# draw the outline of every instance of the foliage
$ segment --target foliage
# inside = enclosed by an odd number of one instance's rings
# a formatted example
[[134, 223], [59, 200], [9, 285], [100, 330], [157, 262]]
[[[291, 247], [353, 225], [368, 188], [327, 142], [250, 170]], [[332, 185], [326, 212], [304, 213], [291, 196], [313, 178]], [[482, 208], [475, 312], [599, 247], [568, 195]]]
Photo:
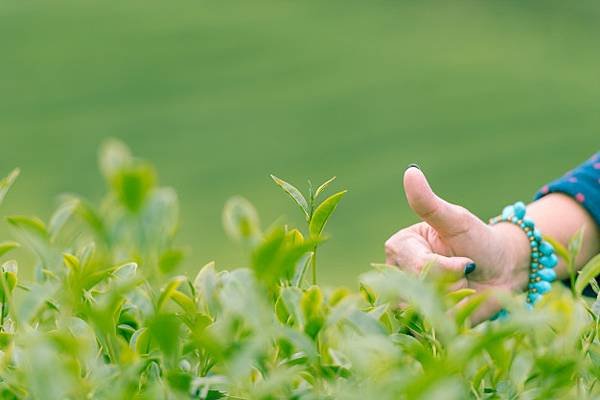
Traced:
[[[213, 261], [203, 266], [193, 278], [180, 274], [184, 252], [173, 243], [178, 224], [177, 196], [172, 189], [158, 186], [155, 172], [148, 163], [135, 159], [123, 145], [115, 141], [105, 144], [100, 157], [109, 192], [99, 208], [76, 196], [65, 196], [47, 224], [36, 217], [8, 216], [17, 240], [0, 243], [0, 256], [7, 258], [19, 245], [35, 255], [35, 281], [19, 280], [16, 260], [3, 261], [0, 273], [0, 394], [5, 399], [220, 399], [330, 399], [597, 398], [600, 394], [600, 343], [598, 339], [598, 303], [589, 304], [579, 292], [600, 270], [597, 256], [576, 279], [574, 292], [557, 286], [532, 312], [523, 307], [523, 298], [499, 297], [511, 316], [470, 328], [469, 316], [489, 294], [477, 294], [468, 289], [448, 293], [448, 280], [441, 274], [409, 275], [396, 268], [380, 265], [360, 278], [360, 289], [326, 288], [304, 282], [304, 273], [323, 237], [322, 230], [342, 195], [338, 193], [316, 205], [315, 200], [325, 187], [309, 193], [308, 200], [288, 183], [275, 179], [298, 203], [308, 219], [307, 232], [276, 225], [263, 230], [252, 204], [238, 196], [227, 203], [223, 217], [227, 232], [251, 252], [248, 268], [218, 271]], [[0, 193], [4, 194], [17, 174], [0, 183]], [[572, 258], [578, 243], [559, 253]]]

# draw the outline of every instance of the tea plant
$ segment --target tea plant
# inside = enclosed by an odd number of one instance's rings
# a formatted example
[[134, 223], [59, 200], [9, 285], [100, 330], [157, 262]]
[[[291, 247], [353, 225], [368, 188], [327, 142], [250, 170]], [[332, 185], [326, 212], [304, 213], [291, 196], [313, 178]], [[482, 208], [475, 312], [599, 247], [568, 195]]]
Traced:
[[[323, 227], [345, 193], [340, 191], [317, 205], [317, 199], [332, 179], [304, 197], [296, 188], [278, 178], [272, 177], [298, 204], [307, 220], [306, 236], [296, 229], [276, 225], [263, 230], [253, 205], [239, 196], [226, 203], [222, 219], [227, 233], [251, 252], [247, 267], [228, 271], [208, 263], [192, 277], [182, 274], [183, 252], [174, 242], [179, 216], [176, 194], [172, 189], [158, 186], [153, 166], [132, 156], [123, 144], [111, 140], [101, 150], [100, 166], [109, 190], [99, 207], [73, 195], [64, 196], [48, 223], [30, 216], [11, 216], [6, 219], [17, 239], [0, 243], [0, 256], [5, 258], [20, 247], [34, 256], [35, 280], [21, 280], [15, 259], [2, 262], [0, 274], [0, 395], [7, 399], [402, 399], [597, 398], [600, 394], [600, 343], [598, 339], [599, 303], [580, 297], [585, 287], [600, 272], [600, 257], [593, 258], [580, 274], [573, 274], [573, 291], [558, 286], [531, 312], [522, 307], [523, 298], [500, 298], [511, 317], [470, 327], [469, 316], [488, 295], [467, 289], [448, 293], [449, 280], [432, 267], [421, 276], [411, 276], [394, 267], [379, 265], [360, 277], [360, 290], [316, 286], [316, 251], [323, 240]], [[572, 266], [580, 244], [577, 237], [567, 249], [557, 245], [559, 254]], [[17, 177], [17, 171], [0, 183], [0, 200]], [[309, 265], [313, 273], [312, 285], [302, 279]]]

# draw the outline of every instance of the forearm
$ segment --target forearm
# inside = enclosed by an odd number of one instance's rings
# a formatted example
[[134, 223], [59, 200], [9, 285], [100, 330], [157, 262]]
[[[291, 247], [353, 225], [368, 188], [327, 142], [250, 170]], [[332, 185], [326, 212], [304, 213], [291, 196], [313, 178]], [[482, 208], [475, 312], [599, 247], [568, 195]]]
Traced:
[[[527, 206], [527, 216], [535, 222], [538, 230], [544, 235], [552, 238], [566, 246], [571, 238], [576, 234], [579, 229], [583, 228], [583, 240], [581, 250], [576, 261], [576, 267], [579, 268], [600, 251], [600, 233], [596, 222], [581, 204], [571, 197], [561, 193], [553, 193], [543, 197]], [[513, 246], [511, 250], [515, 256], [515, 271], [521, 271], [528, 268], [530, 256], [529, 242], [521, 229], [511, 224], [503, 223], [492, 227], [508, 237]], [[559, 279], [563, 279], [568, 275], [564, 261], [562, 259], [556, 269]], [[527, 279], [523, 274], [519, 274], [517, 279], [524, 281], [518, 285], [524, 287]]]

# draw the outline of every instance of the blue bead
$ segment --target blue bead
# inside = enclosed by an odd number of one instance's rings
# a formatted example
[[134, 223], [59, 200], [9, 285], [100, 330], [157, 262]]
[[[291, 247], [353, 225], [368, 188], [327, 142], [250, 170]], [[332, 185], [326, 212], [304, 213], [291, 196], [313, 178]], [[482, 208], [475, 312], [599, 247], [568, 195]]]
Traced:
[[526, 217], [522, 219], [524, 220], [523, 221], [526, 226], [530, 228], [534, 227], [534, 221], [531, 219]]
[[534, 229], [533, 233], [534, 237], [537, 242], [541, 242], [542, 241], [542, 237], [541, 233], [538, 229]]
[[513, 207], [514, 209], [514, 215], [519, 219], [525, 218], [524, 217], [526, 213], [526, 207], [524, 203], [519, 201], [520, 202], [515, 203]]
[[548, 268], [543, 268], [537, 272], [537, 275], [543, 280], [547, 282], [553, 282], [556, 278], [556, 273], [554, 269]]
[[535, 304], [539, 299], [542, 296], [538, 293], [529, 293], [528, 296], [529, 299], [531, 304]]
[[505, 218], [505, 220], [511, 217], [514, 213], [514, 209], [512, 205], [509, 205], [504, 208], [501, 215], [504, 220]]
[[540, 251], [545, 255], [548, 256], [554, 252], [554, 250], [553, 246], [549, 243], [545, 241], [542, 241], [539, 247]]
[[504, 309], [502, 309], [489, 319], [492, 321], [497, 320], [502, 320], [506, 319], [509, 315], [508, 311]]
[[539, 257], [539, 253], [537, 252], [533, 252], [531, 256], [533, 259], [537, 259]]
[[548, 282], [544, 281], [540, 281], [533, 284], [534, 288], [538, 290], [536, 291], [540, 294], [543, 294], [551, 290], [551, 284]]
[[544, 256], [540, 258], [539, 262], [547, 268], [552, 268], [556, 266], [558, 262], [558, 261], [557, 257], [553, 254], [552, 254], [548, 256]]
[[532, 241], [530, 243], [530, 247], [537, 247], [538, 244], [536, 243], [538, 242]]
[[530, 264], [531, 268], [536, 268], [540, 265], [536, 262], [533, 262]]

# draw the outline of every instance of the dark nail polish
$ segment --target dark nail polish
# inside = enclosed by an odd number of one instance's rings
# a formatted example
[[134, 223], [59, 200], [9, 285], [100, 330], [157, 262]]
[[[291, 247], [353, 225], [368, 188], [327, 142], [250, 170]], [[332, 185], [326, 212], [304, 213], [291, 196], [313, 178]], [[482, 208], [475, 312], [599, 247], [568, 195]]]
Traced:
[[414, 168], [420, 169], [418, 170], [422, 169], [417, 165], [418, 164], [412, 163], [408, 165], [407, 169], [415, 167]]
[[464, 269], [464, 274], [467, 275], [473, 272], [476, 268], [476, 264], [472, 262], [466, 265]]

